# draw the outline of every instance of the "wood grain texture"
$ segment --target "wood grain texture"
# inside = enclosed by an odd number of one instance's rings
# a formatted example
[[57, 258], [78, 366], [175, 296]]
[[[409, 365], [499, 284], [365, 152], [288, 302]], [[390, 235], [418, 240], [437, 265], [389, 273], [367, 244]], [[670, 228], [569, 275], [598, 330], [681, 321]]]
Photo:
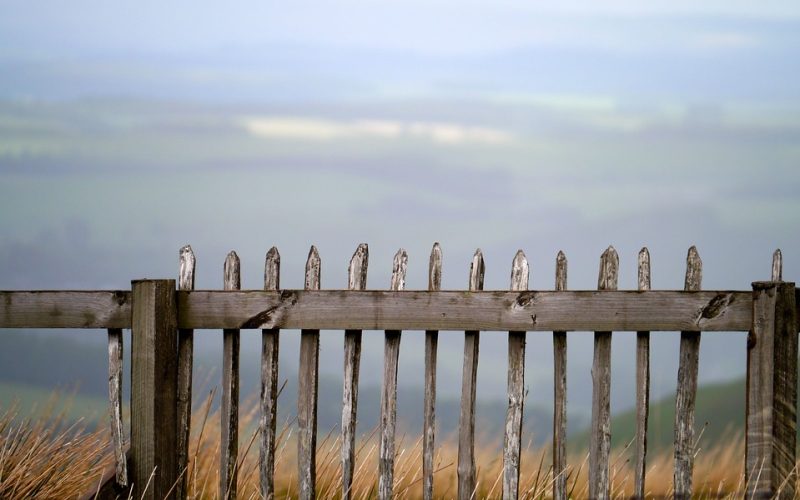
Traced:
[[[526, 331], [510, 331], [508, 339], [508, 366], [507, 391], [508, 399], [505, 426], [503, 458], [503, 499], [518, 499], [523, 415], [525, 390], [524, 381]], [[510, 289], [514, 291], [523, 291], [528, 289], [529, 277], [529, 265], [523, 250], [518, 250], [512, 262]]]
[[[692, 493], [693, 460], [694, 456], [694, 419], [699, 361], [700, 332], [681, 331], [681, 335], [676, 400], [674, 442], [674, 488], [675, 496], [681, 498], [690, 498]], [[685, 284], [685, 291], [697, 291], [701, 289], [702, 275], [702, 262], [695, 246], [689, 249], [687, 256]]]
[[772, 263], [771, 281], [777, 282], [782, 281], [782, 253], [780, 249], [776, 249], [773, 254]]
[[[178, 334], [178, 354], [177, 411], [178, 443], [177, 450], [178, 470], [181, 475], [176, 488], [176, 498], [181, 499], [187, 498], [188, 470], [189, 442], [191, 428], [192, 398], [193, 352], [194, 331], [190, 329], [179, 329]], [[191, 245], [186, 245], [179, 250], [179, 269], [178, 290], [193, 291], [195, 284], [196, 261]]]
[[[237, 493], [238, 467], [237, 469], [238, 449], [239, 388], [240, 329], [223, 329], [222, 395], [220, 412], [221, 424], [219, 491], [219, 497], [223, 499], [236, 499]], [[241, 289], [240, 266], [240, 259], [234, 250], [227, 255], [224, 265], [224, 291], [231, 291]]]
[[[610, 418], [611, 362], [611, 347], [612, 333], [608, 331], [596, 331], [594, 337], [594, 354], [592, 370], [593, 387], [592, 400], [592, 410], [589, 465], [589, 496], [594, 499], [606, 499], [610, 497], [609, 463], [611, 428]], [[616, 250], [611, 246], [601, 255], [600, 268], [598, 279], [598, 291], [617, 290], [619, 260]]]
[[[351, 490], [354, 473], [356, 450], [355, 446], [356, 434], [357, 410], [358, 391], [360, 364], [361, 342], [362, 334], [361, 330], [346, 329], [344, 339], [344, 373], [342, 419], [342, 446], [341, 450], [342, 474], [342, 500], [349, 500], [351, 496]], [[363, 243], [358, 246], [351, 259], [348, 269], [348, 290], [362, 290], [366, 289], [369, 251], [367, 243]]]
[[[384, 366], [381, 401], [378, 498], [382, 500], [390, 499], [393, 495], [397, 402], [397, 378], [401, 333], [397, 330], [386, 330], [385, 335]], [[394, 258], [390, 286], [392, 290], [399, 291], [405, 288], [408, 257], [405, 249], [399, 249]]]
[[[553, 490], [553, 500], [566, 500], [567, 496], [566, 480], [567, 476], [567, 451], [566, 447], [567, 413], [567, 336], [566, 331], [553, 331], [554, 364], [554, 407], [553, 430], [553, 469], [554, 473]], [[555, 291], [565, 291], [567, 287], [567, 259], [563, 252], [559, 251], [556, 260]]]
[[[649, 409], [650, 368], [650, 332], [641, 331], [637, 333], [636, 354], [636, 435], [634, 445], [634, 496], [642, 500], [645, 495], [647, 442], [647, 436]], [[640, 250], [638, 257], [638, 291], [647, 291], [651, 290], [650, 263], [650, 257], [649, 250], [645, 247]]]
[[[423, 500], [433, 500], [433, 484], [435, 445], [435, 415], [436, 393], [436, 373], [438, 342], [438, 330], [426, 330], [425, 337], [425, 383], [423, 437]], [[429, 262], [428, 291], [438, 291], [441, 287], [442, 252], [439, 243], [435, 242], [431, 251]]]
[[131, 445], [128, 463], [133, 498], [165, 499], [178, 478], [176, 446], [177, 448], [177, 353], [175, 280], [138, 280], [132, 282], [132, 294], [133, 312], [132, 316], [131, 393]]
[[[279, 367], [279, 351], [280, 329], [262, 329], [261, 380], [259, 426], [260, 432], [259, 461], [260, 492], [263, 499], [272, 500], [275, 495], [274, 478], [276, 434], [276, 425]], [[264, 290], [280, 290], [280, 255], [276, 247], [272, 247], [265, 256]]]
[[123, 333], [121, 329], [108, 329], [108, 338], [109, 376], [108, 382], [109, 386], [109, 412], [112, 442], [114, 450], [116, 478], [117, 484], [123, 487], [128, 486], [127, 462], [124, 444], [124, 429], [122, 415], [122, 387], [123, 365]]
[[123, 328], [131, 328], [131, 291], [0, 291], [0, 328], [95, 328], [100, 329]]
[[[459, 500], [469, 500], [474, 494], [476, 486], [476, 472], [474, 450], [475, 408], [478, 359], [479, 353], [479, 331], [465, 331], [464, 354], [462, 377], [462, 388], [459, 424], [458, 467], [457, 465], [458, 487], [457, 495]], [[470, 266], [469, 291], [483, 290], [485, 267], [482, 253], [479, 248], [475, 253]]]
[[796, 295], [795, 283], [773, 282], [753, 282], [754, 308], [753, 328], [748, 338], [747, 372], [745, 485], [747, 498], [795, 498], [797, 472], [795, 468], [796, 452], [797, 356], [798, 356]]
[[223, 293], [219, 291], [178, 292], [179, 324], [182, 328], [296, 328], [381, 330], [412, 330], [569, 331], [717, 331], [721, 332], [748, 331], [752, 320], [752, 293], [743, 291], [706, 291], [702, 292], [654, 291], [644, 293], [636, 291], [536, 291], [520, 292], [498, 291], [475, 292], [453, 291], [365, 291], [356, 293], [340, 290], [307, 291], [283, 290], [279, 292], [249, 291]]
[[[316, 448], [317, 426], [318, 383], [319, 375], [319, 330], [305, 329], [301, 331], [301, 337], [298, 382], [298, 468], [299, 488], [298, 495], [301, 500], [309, 500], [316, 497]], [[321, 283], [321, 261], [317, 248], [312, 246], [309, 252], [305, 268], [305, 278], [304, 285], [306, 290], [319, 290]]]

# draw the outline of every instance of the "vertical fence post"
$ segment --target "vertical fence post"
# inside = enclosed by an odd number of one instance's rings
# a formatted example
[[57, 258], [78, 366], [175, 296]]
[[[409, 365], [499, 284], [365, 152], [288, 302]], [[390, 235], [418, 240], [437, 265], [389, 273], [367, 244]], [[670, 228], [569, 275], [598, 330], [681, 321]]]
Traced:
[[161, 499], [174, 494], [174, 486], [178, 478], [177, 461], [177, 316], [175, 280], [138, 280], [132, 282], [131, 426], [130, 473], [134, 498]]
[[753, 282], [753, 325], [748, 337], [746, 425], [746, 498], [794, 498], [797, 473], [795, 469], [796, 449], [797, 360], [798, 350], [796, 298], [794, 282]]

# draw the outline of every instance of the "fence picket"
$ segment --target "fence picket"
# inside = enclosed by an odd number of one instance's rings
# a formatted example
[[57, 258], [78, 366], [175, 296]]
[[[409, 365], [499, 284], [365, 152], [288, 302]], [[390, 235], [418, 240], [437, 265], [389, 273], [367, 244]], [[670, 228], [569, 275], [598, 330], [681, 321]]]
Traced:
[[[605, 499], [610, 497], [609, 465], [610, 441], [611, 430], [610, 425], [610, 400], [611, 348], [612, 332], [606, 331], [596, 331], [594, 335], [594, 355], [592, 371], [593, 386], [592, 401], [592, 422], [589, 463], [589, 496], [594, 499]], [[610, 245], [607, 250], [602, 254], [598, 282], [598, 290], [617, 290], [619, 260], [616, 250]]]
[[[694, 413], [697, 385], [700, 343], [701, 337], [699, 332], [681, 331], [678, 377], [676, 395], [675, 425], [674, 438], [674, 493], [677, 498], [690, 498], [692, 493], [692, 483], [694, 448]], [[702, 272], [702, 262], [695, 246], [688, 250], [685, 283], [684, 291], [697, 291], [701, 290]]]
[[[523, 411], [524, 407], [524, 379], [526, 331], [509, 331], [508, 338], [508, 379], [507, 383], [508, 403], [505, 430], [503, 461], [503, 499], [514, 499], [518, 498]], [[512, 262], [510, 290], [515, 291], [527, 291], [529, 282], [529, 267], [527, 259], [523, 251], [519, 249]]]
[[[280, 329], [262, 329], [260, 416], [259, 424], [261, 439], [259, 458], [261, 495], [264, 500], [272, 500], [275, 494], [274, 483], [275, 443], [279, 364], [278, 366], [279, 351]], [[280, 290], [280, 254], [274, 245], [267, 253], [265, 259], [264, 290]]]
[[[223, 338], [222, 392], [221, 409], [221, 429], [219, 491], [222, 499], [234, 499], [237, 495], [238, 424], [239, 380], [240, 329], [223, 329]], [[241, 289], [240, 268], [240, 259], [234, 250], [227, 255], [224, 265], [224, 291]]]
[[[635, 468], [634, 497], [642, 499], [645, 495], [647, 440], [649, 406], [650, 370], [650, 332], [640, 330], [637, 334], [636, 363], [636, 434], [634, 454], [635, 458]], [[638, 291], [647, 291], [651, 290], [650, 265], [650, 257], [649, 250], [645, 247], [640, 250], [638, 258]]]
[[[424, 406], [423, 455], [423, 500], [433, 500], [433, 482], [435, 443], [435, 414], [436, 392], [436, 373], [438, 338], [438, 330], [426, 330], [425, 339], [425, 383]], [[441, 287], [441, 275], [442, 257], [440, 245], [437, 241], [433, 246], [430, 257], [429, 266], [428, 291], [438, 291]]]
[[[347, 500], [351, 499], [351, 490], [354, 473], [357, 406], [362, 332], [358, 330], [345, 330], [344, 341], [344, 368], [341, 459], [342, 463], [342, 499]], [[358, 246], [351, 259], [348, 269], [348, 290], [366, 290], [369, 251], [367, 243], [363, 243]]]
[[[181, 499], [186, 497], [186, 489], [188, 482], [188, 456], [191, 425], [192, 395], [193, 349], [194, 329], [178, 329], [178, 368], [177, 391], [177, 435], [178, 443], [177, 450], [178, 470], [180, 475], [178, 484], [176, 486], [176, 498]], [[191, 245], [186, 245], [179, 250], [179, 273], [178, 290], [194, 290], [196, 261]]]
[[[396, 330], [386, 330], [385, 335], [384, 370], [381, 399], [381, 438], [379, 452], [379, 474], [378, 497], [383, 500], [392, 498], [393, 494], [395, 447], [397, 378], [401, 331]], [[401, 248], [395, 255], [391, 280], [391, 290], [397, 291], [405, 289], [405, 282], [407, 266], [407, 252]]]
[[[566, 439], [567, 417], [567, 336], [565, 331], [553, 331], [554, 360], [554, 408], [553, 431], [553, 500], [566, 500], [567, 496], [566, 483], [567, 472]], [[556, 261], [555, 291], [563, 291], [567, 289], [567, 259], [563, 252], [559, 250]]]
[[[300, 355], [298, 379], [298, 462], [299, 496], [300, 500], [309, 500], [315, 498], [316, 476], [316, 450], [319, 350], [319, 330], [303, 329], [301, 333]], [[304, 289], [309, 290], [320, 290], [321, 261], [317, 248], [312, 245], [309, 252], [305, 268], [305, 276]]]
[[[473, 497], [476, 487], [476, 473], [474, 451], [475, 406], [478, 359], [479, 353], [479, 331], [465, 331], [464, 354], [462, 378], [462, 385], [461, 404], [459, 422], [459, 437], [457, 473], [458, 477], [458, 500], [468, 500]], [[469, 291], [483, 290], [485, 266], [482, 252], [479, 248], [474, 254], [470, 268]]]
[[124, 447], [124, 430], [122, 418], [122, 400], [123, 340], [123, 329], [108, 329], [107, 333], [108, 337], [109, 376], [108, 384], [109, 390], [109, 411], [115, 460], [115, 476], [117, 484], [125, 488], [128, 484], [127, 462]]

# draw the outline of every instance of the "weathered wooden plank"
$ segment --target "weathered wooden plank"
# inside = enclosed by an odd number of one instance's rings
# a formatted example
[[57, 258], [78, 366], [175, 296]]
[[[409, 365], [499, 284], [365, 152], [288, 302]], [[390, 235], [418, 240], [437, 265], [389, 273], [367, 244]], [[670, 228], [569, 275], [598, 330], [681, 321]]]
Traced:
[[284, 290], [280, 292], [248, 291], [224, 293], [217, 291], [178, 292], [180, 328], [298, 328], [384, 330], [424, 330], [585, 331], [748, 331], [752, 320], [752, 293], [740, 291], [706, 291], [702, 292], [654, 291], [644, 293], [636, 291], [539, 291], [519, 292], [497, 291], [477, 292], [455, 291], [366, 291], [355, 293], [338, 290], [310, 291]]
[[[479, 331], [465, 331], [464, 356], [462, 378], [462, 387], [459, 430], [458, 463], [457, 467], [458, 485], [458, 500], [469, 500], [475, 494], [476, 482], [476, 472], [474, 450], [475, 408], [478, 359], [479, 353]], [[470, 267], [469, 291], [483, 290], [485, 267], [482, 253], [479, 248], [475, 253]]]
[[[397, 377], [401, 332], [397, 330], [386, 330], [385, 335], [384, 370], [381, 397], [380, 443], [379, 452], [379, 476], [378, 495], [380, 499], [385, 500], [393, 497], [395, 448]], [[408, 258], [405, 249], [399, 249], [394, 258], [390, 288], [393, 290], [404, 290]]]
[[[436, 375], [438, 336], [438, 330], [426, 330], [425, 339], [425, 384], [424, 407], [423, 450], [423, 500], [433, 500], [433, 485], [435, 442], [435, 415], [436, 393]], [[440, 246], [438, 242], [435, 242], [432, 249], [429, 262], [428, 291], [438, 291], [441, 287], [441, 279], [442, 255]]]
[[797, 479], [796, 452], [797, 359], [798, 355], [796, 295], [795, 283], [773, 282], [753, 282], [754, 308], [753, 328], [748, 337], [746, 427], [746, 498], [794, 498]]
[[[223, 329], [222, 395], [220, 412], [221, 420], [220, 466], [219, 483], [219, 497], [223, 499], [235, 499], [237, 495], [237, 484], [238, 470], [237, 466], [238, 450], [239, 363], [240, 349], [240, 331], [236, 329]], [[234, 250], [227, 255], [224, 265], [224, 291], [239, 290], [241, 286], [240, 271], [240, 259]]]
[[772, 265], [771, 280], [777, 282], [782, 281], [782, 253], [780, 249], [776, 249], [773, 254]]
[[[305, 329], [301, 331], [301, 338], [298, 383], [298, 460], [299, 498], [303, 500], [309, 500], [315, 498], [316, 492], [316, 455], [317, 413], [319, 366], [319, 330]], [[317, 248], [312, 245], [309, 252], [305, 268], [305, 290], [319, 290], [321, 283], [321, 261]]]
[[[645, 495], [647, 440], [647, 435], [649, 408], [650, 369], [650, 351], [649, 347], [650, 331], [639, 331], [637, 335], [636, 362], [636, 433], [634, 454], [635, 458], [634, 463], [635, 472], [634, 487], [634, 496], [642, 500]], [[650, 263], [650, 257], [649, 250], [645, 246], [640, 252], [638, 258], [638, 291], [647, 291], [651, 290]]]
[[[690, 498], [692, 493], [692, 484], [694, 449], [694, 412], [697, 386], [700, 340], [700, 332], [681, 331], [679, 365], [677, 382], [675, 420], [674, 445], [674, 488], [675, 496], [679, 498]], [[702, 273], [702, 262], [695, 246], [688, 250], [685, 283], [685, 291], [697, 291], [701, 289]]]
[[[356, 449], [355, 444], [356, 436], [357, 404], [362, 331], [349, 329], [345, 331], [344, 346], [344, 375], [343, 392], [341, 460], [342, 464], [342, 499], [347, 500], [351, 499], [351, 490], [354, 473]], [[351, 258], [348, 270], [348, 290], [362, 290], [366, 289], [369, 251], [367, 243], [362, 243], [358, 247]]]
[[109, 382], [109, 412], [112, 437], [112, 442], [114, 449], [116, 477], [117, 484], [123, 487], [128, 486], [127, 461], [124, 446], [124, 429], [122, 417], [122, 382], [123, 360], [123, 333], [121, 329], [108, 329]]
[[[275, 497], [274, 479], [276, 434], [276, 424], [279, 370], [279, 351], [280, 329], [262, 329], [261, 379], [260, 410], [259, 424], [261, 441], [259, 449], [260, 489], [262, 499], [271, 500]], [[266, 254], [264, 276], [264, 290], [280, 290], [280, 255], [276, 247], [272, 247]]]
[[[178, 329], [178, 369], [177, 392], [177, 421], [178, 435], [177, 456], [178, 468], [180, 476], [176, 489], [176, 498], [183, 499], [187, 496], [189, 444], [191, 427], [192, 399], [193, 349], [194, 330], [190, 329]], [[179, 270], [178, 289], [189, 291], [194, 290], [195, 278], [196, 260], [190, 245], [186, 245], [179, 250]]]
[[[594, 338], [594, 355], [592, 371], [593, 386], [590, 448], [589, 465], [589, 496], [594, 499], [606, 499], [610, 497], [609, 462], [611, 429], [610, 424], [611, 347], [612, 333], [608, 331], [596, 331]], [[598, 280], [598, 291], [617, 290], [619, 260], [616, 250], [610, 246], [601, 256], [600, 268]]]
[[[510, 331], [508, 339], [508, 376], [507, 385], [508, 403], [505, 427], [503, 459], [503, 499], [518, 499], [523, 414], [525, 390], [524, 383], [526, 331]], [[529, 267], [527, 259], [523, 251], [519, 249], [512, 262], [511, 280], [510, 287], [511, 291], [523, 291], [528, 289], [529, 277]]]
[[[567, 476], [567, 459], [566, 440], [567, 418], [567, 338], [566, 331], [553, 331], [554, 362], [554, 407], [553, 430], [553, 496], [554, 500], [566, 500], [567, 496], [566, 480]], [[556, 260], [555, 291], [565, 291], [567, 287], [567, 259], [563, 252], [559, 251]]]
[[98, 328], [102, 329], [121, 328], [131, 328], [131, 291], [1, 291], [0, 296], [0, 328]]
[[132, 282], [132, 295], [131, 416], [131, 444], [128, 464], [133, 498], [164, 499], [178, 479], [176, 447], [177, 443], [177, 348], [175, 280], [138, 280]]

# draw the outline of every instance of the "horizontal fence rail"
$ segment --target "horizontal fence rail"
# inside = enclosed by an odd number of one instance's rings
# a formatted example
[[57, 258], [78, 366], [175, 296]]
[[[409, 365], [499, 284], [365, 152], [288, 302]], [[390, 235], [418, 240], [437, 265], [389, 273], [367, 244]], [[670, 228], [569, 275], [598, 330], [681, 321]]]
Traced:
[[[464, 331], [462, 391], [458, 433], [457, 498], [465, 500], [480, 496], [475, 459], [475, 401], [480, 332], [497, 332], [508, 336], [508, 401], [503, 450], [502, 498], [521, 496], [520, 472], [525, 386], [525, 332], [552, 332], [554, 363], [552, 496], [557, 499], [568, 498], [566, 478], [575, 471], [566, 462], [566, 375], [567, 331], [594, 331], [593, 387], [588, 496], [609, 499], [611, 348], [612, 332], [637, 332], [636, 377], [635, 498], [646, 495], [647, 424], [649, 407], [650, 332], [681, 332], [675, 425], [675, 460], [673, 489], [676, 499], [693, 495], [694, 415], [701, 332], [748, 332], [745, 487], [748, 496], [792, 498], [794, 494], [799, 293], [793, 283], [783, 282], [780, 250], [773, 255], [772, 281], [752, 283], [752, 290], [701, 290], [702, 263], [695, 247], [689, 249], [684, 290], [650, 290], [650, 255], [645, 247], [639, 254], [637, 291], [618, 291], [619, 257], [611, 246], [602, 255], [597, 290], [567, 290], [567, 260], [561, 251], [556, 260], [556, 290], [528, 290], [530, 269], [523, 251], [517, 252], [512, 263], [511, 291], [482, 291], [485, 266], [482, 252], [477, 250], [470, 265], [469, 290], [441, 291], [441, 248], [435, 243], [431, 255], [427, 291], [404, 290], [408, 254], [402, 249], [395, 255], [390, 290], [367, 290], [368, 245], [360, 244], [349, 264], [347, 290], [320, 290], [321, 259], [315, 246], [309, 252], [303, 290], [280, 290], [280, 256], [274, 246], [266, 255], [263, 290], [240, 290], [239, 256], [231, 251], [225, 260], [223, 290], [194, 290], [195, 258], [190, 246], [181, 248], [179, 281], [133, 280], [131, 291], [0, 291], [0, 328], [93, 328], [109, 330], [109, 404], [115, 462], [114, 473], [106, 474], [98, 498], [128, 497], [131, 493], [144, 498], [187, 497], [191, 417], [193, 337], [195, 330], [223, 330], [222, 379], [218, 493], [220, 498], [236, 498], [239, 469], [239, 368], [240, 330], [262, 330], [259, 466], [259, 488], [262, 498], [274, 498], [279, 339], [281, 329], [301, 329], [297, 406], [299, 499], [316, 498], [317, 410], [320, 330], [345, 330], [341, 441], [341, 498], [355, 498], [357, 401], [362, 330], [385, 331], [377, 497], [391, 499], [395, 492], [397, 376], [402, 330], [425, 331], [425, 392], [421, 488], [425, 499], [433, 498], [437, 332]], [[121, 407], [123, 328], [131, 328], [131, 445], [125, 446]]]
[[[516, 292], [502, 291], [354, 291], [332, 290], [234, 291], [176, 291], [178, 310], [178, 329], [308, 329], [413, 330], [568, 331], [749, 331], [752, 323], [752, 291], [746, 291], [535, 291]], [[0, 294], [0, 328], [130, 328], [130, 293], [122, 291], [6, 291]]]

